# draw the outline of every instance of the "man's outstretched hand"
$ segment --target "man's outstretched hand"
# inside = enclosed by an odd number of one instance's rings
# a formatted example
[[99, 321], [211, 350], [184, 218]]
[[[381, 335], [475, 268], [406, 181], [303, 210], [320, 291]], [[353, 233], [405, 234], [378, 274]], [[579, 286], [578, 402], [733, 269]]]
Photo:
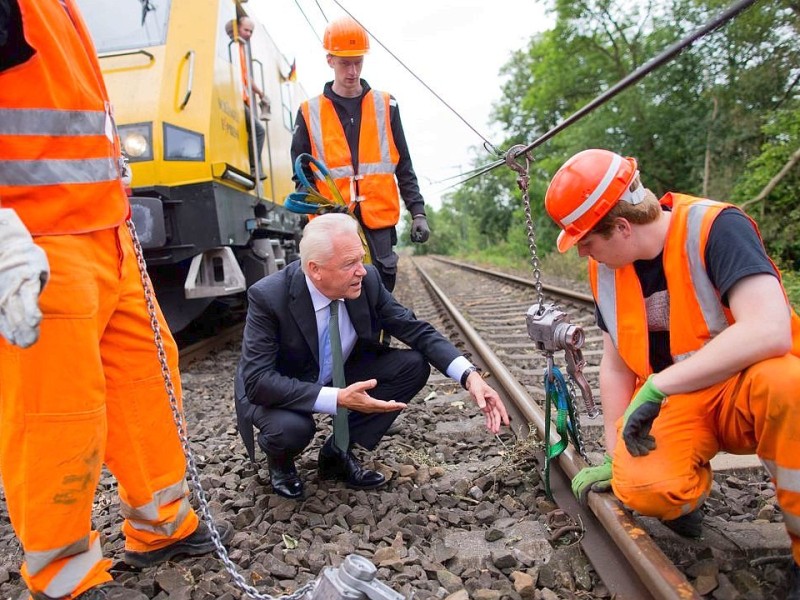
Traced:
[[479, 372], [476, 371], [469, 374], [465, 386], [471, 396], [485, 416], [486, 427], [494, 434], [499, 433], [501, 425], [509, 426], [510, 423], [507, 411], [497, 392], [487, 384]]
[[371, 397], [366, 391], [373, 388], [377, 385], [377, 380], [371, 379], [369, 380], [355, 383], [345, 388], [339, 389], [337, 396], [337, 405], [348, 409], [367, 414], [372, 413], [379, 413], [397, 411], [406, 408], [407, 404], [394, 401], [385, 401]]

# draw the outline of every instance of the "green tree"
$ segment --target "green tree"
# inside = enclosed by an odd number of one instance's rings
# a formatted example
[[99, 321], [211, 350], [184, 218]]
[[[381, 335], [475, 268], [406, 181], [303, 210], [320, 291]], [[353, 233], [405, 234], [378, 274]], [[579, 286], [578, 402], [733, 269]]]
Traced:
[[[658, 194], [672, 190], [727, 199], [750, 162], [759, 156], [769, 133], [761, 126], [774, 120], [772, 115], [796, 99], [800, 64], [797, 37], [798, 10], [790, 1], [762, 2], [710, 35], [582, 119], [564, 129], [533, 151], [536, 159], [531, 169], [531, 194], [534, 223], [541, 224], [542, 201], [547, 181], [568, 156], [586, 147], [606, 147], [638, 158], [645, 182]], [[643, 3], [615, 3], [608, 0], [555, 0], [548, 3], [556, 18], [555, 27], [532, 38], [527, 47], [515, 52], [500, 73], [506, 79], [493, 116], [507, 136], [503, 148], [536, 140], [617, 82], [728, 6], [720, 0], [653, 0]], [[504, 166], [462, 186], [452, 197], [466, 207], [469, 219], [478, 219], [477, 230], [485, 241], [509, 239], [508, 230], [525, 226], [519, 222], [522, 206], [513, 176]], [[554, 238], [544, 223], [543, 248]], [[494, 157], [482, 156], [475, 165], [488, 164]]]

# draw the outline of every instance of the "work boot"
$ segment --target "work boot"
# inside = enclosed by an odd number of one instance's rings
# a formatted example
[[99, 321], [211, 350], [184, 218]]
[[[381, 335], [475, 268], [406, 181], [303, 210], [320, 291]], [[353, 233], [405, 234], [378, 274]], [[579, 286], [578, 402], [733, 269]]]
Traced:
[[698, 508], [687, 514], [672, 520], [663, 520], [662, 523], [667, 527], [679, 535], [689, 538], [700, 538], [702, 534], [702, 525], [704, 518], [702, 507]]
[[800, 566], [795, 562], [793, 560], [789, 573], [789, 591], [786, 600], [800, 600]]
[[[209, 529], [205, 522], [201, 520], [195, 532], [185, 538], [160, 549], [143, 552], [137, 552], [126, 550], [122, 559], [128, 565], [139, 568], [146, 568], [172, 559], [179, 556], [196, 556], [210, 553], [216, 548]], [[219, 520], [214, 522], [223, 545], [230, 541], [234, 533], [233, 526], [228, 522]]]
[[146, 595], [134, 589], [126, 588], [120, 584], [112, 581], [90, 588], [75, 598], [75, 600], [149, 600]]
[[[110, 581], [91, 588], [78, 595], [74, 600], [148, 600], [148, 597], [143, 593], [133, 589], [127, 588], [116, 582]], [[52, 598], [43, 594], [32, 594], [26, 591], [17, 600], [53, 600]]]

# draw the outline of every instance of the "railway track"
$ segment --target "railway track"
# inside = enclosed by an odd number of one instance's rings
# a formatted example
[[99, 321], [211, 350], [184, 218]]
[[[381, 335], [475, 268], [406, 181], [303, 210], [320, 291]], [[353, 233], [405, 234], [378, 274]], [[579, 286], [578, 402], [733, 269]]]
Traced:
[[233, 342], [240, 342], [244, 326], [244, 321], [223, 329], [212, 336], [179, 348], [179, 366], [182, 371], [195, 362], [202, 360], [214, 352]]
[[[502, 391], [516, 417], [515, 433], [525, 436], [531, 424], [536, 437], [543, 438], [546, 416], [541, 407], [543, 396], [542, 374], [547, 363], [527, 334], [525, 316], [536, 296], [532, 281], [441, 258], [418, 258], [413, 261], [420, 277], [467, 341], [475, 362], [484, 366], [493, 386]], [[661, 536], [672, 557], [668, 557], [647, 529], [659, 529], [652, 519], [645, 525], [623, 508], [612, 494], [590, 494], [588, 505], [591, 513], [578, 506], [570, 492], [568, 482], [587, 463], [572, 445], [558, 459], [561, 470], [552, 488], [556, 501], [582, 529], [582, 547], [600, 577], [617, 598], [701, 598], [708, 590], [701, 578], [693, 577], [695, 585], [700, 580], [700, 589], [690, 583], [684, 569], [680, 569], [674, 557], [703, 555], [697, 548], [705, 542], [706, 550], [724, 552], [719, 536], [727, 537], [723, 527], [716, 527], [704, 535], [702, 543], [683, 541], [677, 536]], [[571, 315], [570, 322], [585, 329], [586, 343], [583, 353], [587, 364], [584, 370], [593, 389], [597, 391], [597, 368], [601, 353], [601, 333], [595, 325], [591, 296], [560, 287], [544, 285], [545, 303], [553, 302]], [[780, 546], [788, 553], [788, 538], [775, 526], [768, 531], [775, 538], [759, 547], [739, 545], [741, 563], [750, 565], [757, 564]], [[718, 462], [717, 469], [749, 477], [764, 484], [765, 475], [752, 457], [723, 456]], [[588, 455], [600, 459], [602, 427], [601, 418], [594, 423], [581, 415], [581, 428], [586, 434]], [[773, 560], [786, 559], [779, 551]], [[558, 442], [551, 431], [551, 443]]]
[[[263, 453], [251, 464], [237, 432], [233, 406], [233, 376], [240, 354], [239, 334], [234, 329], [225, 344], [218, 339], [180, 350], [183, 402], [190, 443], [213, 515], [233, 523], [236, 531], [228, 553], [247, 583], [276, 598], [295, 590], [354, 552], [376, 564], [379, 579], [407, 598], [418, 600], [575, 600], [621, 598], [780, 598], [785, 582], [787, 543], [769, 484], [757, 470], [720, 470], [708, 503], [707, 532], [701, 541], [685, 541], [653, 520], [627, 514], [612, 499], [594, 495], [590, 511], [580, 512], [569, 490], [569, 475], [582, 464], [572, 449], [565, 453], [551, 475], [555, 504], [544, 496], [540, 442], [526, 435], [528, 421], [539, 431], [535, 406], [541, 398], [543, 361], [527, 336], [524, 316], [534, 297], [527, 282], [487, 275], [440, 261], [420, 257], [417, 261], [432, 282], [427, 284], [408, 258], [401, 263], [396, 295], [419, 316], [433, 323], [484, 368], [493, 386], [527, 394], [533, 402], [513, 409], [515, 434], [505, 429], [497, 438], [487, 433], [479, 412], [459, 385], [436, 371], [374, 452], [359, 453], [366, 465], [387, 475], [387, 485], [377, 490], [355, 491], [317, 477], [317, 452], [329, 431], [329, 419], [318, 418], [318, 434], [296, 463], [307, 490], [299, 502], [281, 498], [272, 493]], [[126, 567], [121, 560], [123, 545], [115, 479], [104, 470], [91, 519], [103, 538], [104, 553], [113, 561], [112, 576], [154, 600], [245, 599], [220, 560], [213, 556], [187, 558], [140, 571]], [[0, 600], [17, 600], [24, 589], [19, 575], [22, 555], [11, 528], [0, 485]], [[558, 300], [585, 329], [588, 380], [596, 386], [599, 341], [585, 297]], [[589, 460], [600, 457], [599, 420], [581, 420]], [[454, 317], [443, 302], [427, 291], [437, 286], [462, 316]], [[478, 333], [467, 337], [458, 325], [461, 319]], [[493, 349], [496, 360], [484, 353], [483, 344]], [[549, 302], [556, 292], [548, 288], [544, 293]]]

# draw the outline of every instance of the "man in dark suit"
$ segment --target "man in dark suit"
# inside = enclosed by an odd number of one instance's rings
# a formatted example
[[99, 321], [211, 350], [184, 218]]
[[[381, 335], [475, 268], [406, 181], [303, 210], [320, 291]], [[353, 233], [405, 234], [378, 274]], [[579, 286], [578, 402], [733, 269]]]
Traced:
[[[354, 443], [372, 451], [400, 412], [427, 382], [431, 364], [463, 384], [485, 415], [487, 428], [494, 433], [510, 421], [500, 398], [465, 357], [429, 323], [417, 319], [412, 311], [401, 305], [384, 286], [375, 267], [363, 265], [364, 252], [355, 219], [346, 214], [329, 214], [317, 217], [306, 226], [300, 246], [300, 260], [254, 284], [249, 291], [249, 304], [237, 384], [236, 403], [243, 437], [252, 439], [252, 422], [260, 431], [257, 442], [267, 455], [273, 489], [283, 497], [300, 498], [303, 486], [294, 465], [294, 459], [311, 441], [316, 429], [313, 413], [335, 414], [337, 410], [349, 409], [349, 445], [344, 449], [329, 436], [319, 453], [319, 473], [322, 478], [343, 480], [351, 488], [368, 489], [384, 484], [383, 474], [363, 468], [350, 449]], [[330, 352], [324, 345], [333, 301], [337, 305], [346, 387], [331, 387]], [[409, 345], [409, 349], [388, 348], [381, 340], [385, 333]]]

